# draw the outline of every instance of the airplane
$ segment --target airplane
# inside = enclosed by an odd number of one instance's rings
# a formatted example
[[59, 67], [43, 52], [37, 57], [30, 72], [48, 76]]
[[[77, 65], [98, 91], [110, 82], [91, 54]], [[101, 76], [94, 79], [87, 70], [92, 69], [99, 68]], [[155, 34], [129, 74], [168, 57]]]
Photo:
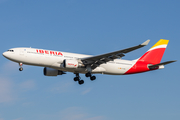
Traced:
[[168, 44], [169, 40], [161, 39], [158, 42], [148, 50], [144, 55], [137, 59], [133, 60], [126, 60], [120, 59], [125, 56], [124, 54], [128, 53], [135, 50], [145, 46], [151, 41], [149, 40], [148, 40], [139, 45], [124, 49], [113, 52], [108, 53], [94, 56], [81, 54], [71, 53], [59, 51], [41, 49], [33, 48], [21, 47], [9, 49], [9, 50], [3, 53], [3, 56], [11, 61], [19, 63], [20, 69], [19, 67], [19, 71], [22, 71], [23, 69], [22, 65], [24, 64], [28, 65], [39, 66], [44, 67], [44, 68], [43, 72], [45, 76], [54, 76], [66, 74], [66, 72], [71, 72], [75, 74], [74, 81], [78, 81], [80, 85], [84, 83], [84, 82], [79, 75], [79, 73], [85, 74], [86, 77], [90, 77], [92, 81], [96, 79], [96, 76], [92, 75], [93, 74], [97, 74], [120, 75], [124, 75], [140, 73], [164, 68], [164, 65], [174, 62], [176, 62], [176, 60], [164, 62], [160, 63], [166, 48]]

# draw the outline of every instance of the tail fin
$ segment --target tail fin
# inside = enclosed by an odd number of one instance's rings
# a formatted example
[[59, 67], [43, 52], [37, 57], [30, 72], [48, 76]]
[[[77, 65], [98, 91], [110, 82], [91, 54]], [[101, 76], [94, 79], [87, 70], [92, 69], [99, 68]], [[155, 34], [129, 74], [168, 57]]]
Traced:
[[146, 52], [139, 60], [140, 61], [146, 62], [152, 64], [159, 64], [162, 58], [166, 48], [169, 41], [170, 40], [160, 39], [157, 43]]

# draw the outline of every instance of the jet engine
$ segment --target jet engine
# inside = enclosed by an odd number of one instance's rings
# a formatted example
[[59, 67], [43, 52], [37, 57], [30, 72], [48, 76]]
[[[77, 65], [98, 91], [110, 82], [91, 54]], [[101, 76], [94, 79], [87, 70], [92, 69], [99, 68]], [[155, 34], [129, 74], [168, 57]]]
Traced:
[[59, 75], [66, 74], [65, 72], [51, 68], [47, 67], [45, 67], [43, 71], [44, 75], [47, 76], [55, 76]]
[[82, 67], [82, 64], [80, 63], [75, 59], [65, 59], [63, 62], [63, 67], [66, 68], [75, 68]]

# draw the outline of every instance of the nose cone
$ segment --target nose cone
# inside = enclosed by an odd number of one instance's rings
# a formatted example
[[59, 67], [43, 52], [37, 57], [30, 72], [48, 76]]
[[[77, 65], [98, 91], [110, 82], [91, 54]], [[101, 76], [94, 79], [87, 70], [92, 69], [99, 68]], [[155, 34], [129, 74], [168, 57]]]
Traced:
[[10, 58], [10, 54], [8, 52], [4, 52], [2, 55], [6, 58], [9, 59]]
[[6, 57], [6, 53], [5, 51], [2, 55], [5, 57]]
[[2, 54], [5, 58], [6, 58], [10, 60], [14, 60], [15, 58], [15, 56], [13, 52], [12, 52], [7, 51]]

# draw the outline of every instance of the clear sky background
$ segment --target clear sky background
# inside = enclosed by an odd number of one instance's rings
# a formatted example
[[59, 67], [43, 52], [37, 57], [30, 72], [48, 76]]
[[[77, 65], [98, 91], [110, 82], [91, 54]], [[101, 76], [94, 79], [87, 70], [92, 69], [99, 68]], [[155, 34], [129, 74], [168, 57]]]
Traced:
[[[139, 57], [143, 54], [160, 39], [166, 39], [170, 40], [162, 61], [175, 60], [179, 60], [180, 30], [180, 4], [179, 0], [89, 0], [0, 0], [0, 53], [15, 47], [31, 47], [94, 55], [101, 54], [130, 47], [141, 43], [148, 39], [152, 40], [147, 46], [127, 54], [123, 59], [127, 59], [131, 60]], [[91, 81], [82, 74], [81, 77], [85, 80], [85, 84], [81, 85], [73, 81], [75, 75], [72, 73], [56, 77], [47, 77], [43, 75], [43, 68], [39, 67], [23, 65], [24, 70], [20, 73], [18, 64], [5, 59], [1, 54], [0, 59], [0, 120], [180, 120], [180, 82], [179, 61], [168, 65], [162, 70], [153, 71], [145, 73], [124, 76], [102, 75], [96, 75], [97, 80]]]

